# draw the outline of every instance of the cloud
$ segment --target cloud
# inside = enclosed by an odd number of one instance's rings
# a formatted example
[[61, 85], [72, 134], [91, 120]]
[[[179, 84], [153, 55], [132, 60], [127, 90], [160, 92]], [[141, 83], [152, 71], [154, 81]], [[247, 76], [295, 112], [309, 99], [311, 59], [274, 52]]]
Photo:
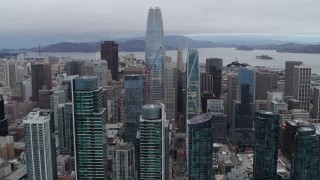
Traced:
[[[0, 8], [0, 40], [10, 36], [23, 38], [25, 36], [35, 37], [40, 34], [45, 38], [51, 39], [56, 36], [60, 42], [62, 38], [71, 39], [81, 39], [82, 35], [97, 38], [103, 38], [119, 36], [140, 36], [145, 34], [148, 7], [158, 6], [161, 8], [164, 22], [165, 34], [197, 34], [242, 33], [295, 34], [315, 34], [319, 33], [320, 27], [320, 15], [319, 10], [320, 4], [320, 0], [267, 0], [202, 0], [196, 1], [174, 0], [163, 0], [159, 1], [151, 0], [119, 0], [115, 1], [103, 0], [27, 0], [2, 0]], [[2, 40], [0, 47], [4, 45]]]

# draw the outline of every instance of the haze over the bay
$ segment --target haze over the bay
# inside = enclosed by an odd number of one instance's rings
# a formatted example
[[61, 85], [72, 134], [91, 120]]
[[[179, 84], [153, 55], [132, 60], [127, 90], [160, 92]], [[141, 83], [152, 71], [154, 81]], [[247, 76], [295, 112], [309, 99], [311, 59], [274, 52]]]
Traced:
[[315, 43], [320, 42], [320, 15], [319, 10], [320, 4], [320, 0], [270, 0], [266, 1], [260, 0], [201, 0], [197, 1], [175, 0], [119, 0], [115, 1], [105, 0], [16, 0], [2, 0], [0, 7], [0, 49], [7, 48], [16, 48], [33, 47], [39, 44], [45, 45], [64, 41], [75, 42], [85, 42], [141, 36], [145, 36], [145, 31], [148, 9], [152, 6], [158, 6], [161, 8], [164, 22], [165, 35], [186, 35], [195, 39], [206, 39], [211, 40], [218, 39], [222, 37], [230, 37], [234, 39], [250, 39], [258, 38], [262, 39], [285, 40]]

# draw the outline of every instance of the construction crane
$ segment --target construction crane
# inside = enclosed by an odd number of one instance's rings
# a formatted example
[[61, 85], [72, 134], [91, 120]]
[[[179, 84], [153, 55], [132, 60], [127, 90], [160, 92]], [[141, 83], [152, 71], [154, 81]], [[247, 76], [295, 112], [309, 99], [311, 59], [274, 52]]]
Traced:
[[151, 82], [150, 84], [151, 80], [150, 77], [150, 73], [152, 69], [152, 67], [153, 67], [162, 47], [160, 46], [154, 59], [151, 65], [146, 65], [146, 69], [145, 73], [147, 77], [146, 78], [147, 93], [147, 97], [146, 104], [150, 104], [150, 94], [151, 86], [150, 88]]

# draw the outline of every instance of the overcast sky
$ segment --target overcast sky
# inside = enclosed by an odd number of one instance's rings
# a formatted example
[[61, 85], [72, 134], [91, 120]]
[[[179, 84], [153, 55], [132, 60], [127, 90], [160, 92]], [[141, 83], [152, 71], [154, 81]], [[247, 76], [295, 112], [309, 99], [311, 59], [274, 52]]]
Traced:
[[84, 42], [108, 39], [116, 39], [122, 37], [127, 37], [144, 36], [145, 32], [148, 8], [157, 6], [161, 8], [164, 22], [165, 35], [178, 35], [235, 34], [277, 36], [319, 37], [320, 31], [320, 0], [196, 0], [84, 0], [1, 0], [0, 5], [0, 49], [7, 48], [33, 47], [40, 43], [45, 45], [51, 43], [64, 41], [79, 42]]

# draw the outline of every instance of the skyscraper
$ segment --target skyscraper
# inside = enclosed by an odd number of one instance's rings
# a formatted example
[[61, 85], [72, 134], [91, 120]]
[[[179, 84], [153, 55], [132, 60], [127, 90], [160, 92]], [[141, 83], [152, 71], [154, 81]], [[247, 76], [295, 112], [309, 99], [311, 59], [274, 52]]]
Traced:
[[76, 174], [78, 180], [85, 179], [105, 179], [107, 176], [107, 151], [106, 130], [106, 125], [107, 117], [106, 110], [103, 106], [103, 99], [102, 88], [98, 86], [98, 79], [94, 76], [87, 76], [85, 77], [78, 77], [73, 80], [73, 99], [72, 101], [74, 105], [74, 133]]
[[4, 85], [12, 88], [15, 86], [16, 78], [16, 66], [14, 62], [12, 61], [7, 61], [4, 66]]
[[83, 62], [84, 61], [78, 61], [72, 60], [74, 61], [67, 61], [66, 63], [66, 67], [65, 65], [66, 72], [68, 76], [75, 75], [81, 75], [81, 69]]
[[319, 140], [317, 137], [316, 131], [315, 127], [312, 125], [308, 127], [303, 127], [299, 128], [297, 132], [295, 137], [294, 150], [294, 155], [291, 168], [291, 179], [293, 180], [310, 179], [319, 179]]
[[62, 104], [66, 102], [66, 95], [64, 91], [62, 90], [55, 90], [51, 96], [50, 97], [50, 108], [51, 110], [54, 114], [54, 124], [57, 129], [58, 125], [58, 113], [57, 109], [60, 103], [61, 104]]
[[111, 70], [112, 78], [112, 80], [116, 80], [116, 82], [119, 78], [118, 77], [119, 66], [118, 53], [118, 44], [113, 41], [104, 41], [103, 45], [102, 43], [101, 46], [101, 58], [102, 60], [106, 60], [108, 63], [108, 69]]
[[278, 147], [279, 125], [279, 119], [277, 115], [271, 112], [260, 111], [255, 113], [255, 149], [253, 165], [253, 179], [277, 179], [277, 163]]
[[163, 179], [161, 180], [169, 179], [169, 167], [168, 144], [168, 124], [166, 120], [166, 115], [165, 110], [163, 104], [149, 104], [142, 107], [142, 114], [140, 118], [140, 130], [139, 149], [139, 162], [138, 173], [139, 171], [138, 179], [144, 180], [147, 179]]
[[73, 104], [71, 103], [63, 103], [65, 104], [60, 104], [57, 108], [56, 112], [57, 111], [58, 129], [58, 134], [59, 146], [60, 154], [74, 155], [74, 149], [73, 122]]
[[293, 77], [294, 71], [294, 66], [296, 65], [300, 65], [303, 63], [300, 61], [286, 61], [285, 66], [285, 85], [284, 96], [288, 97], [292, 97], [293, 95], [294, 81]]
[[180, 71], [184, 71], [185, 69], [184, 65], [185, 66], [183, 59], [183, 50], [182, 49], [178, 49], [177, 52], [177, 67]]
[[308, 111], [309, 111], [309, 107], [311, 96], [311, 68], [303, 65], [298, 65], [300, 66], [294, 66], [293, 77], [293, 98], [299, 100], [300, 104], [300, 108], [305, 110]]
[[201, 108], [200, 103], [201, 105], [200, 94], [200, 72], [199, 68], [198, 51], [195, 49], [188, 49], [187, 70], [187, 107], [186, 118], [187, 120], [192, 118], [192, 117], [201, 113]]
[[36, 112], [31, 112], [23, 119], [24, 129], [24, 135], [26, 150], [26, 161], [28, 178], [29, 180], [40, 179], [48, 179], [57, 180], [57, 175], [56, 154], [54, 133], [53, 114], [50, 110], [41, 110]]
[[256, 75], [255, 93], [255, 99], [258, 100], [267, 100], [267, 91], [271, 91], [270, 92], [274, 89], [275, 89], [276, 85], [276, 74], [272, 72], [257, 72]]
[[213, 121], [211, 112], [203, 114], [197, 115], [188, 120], [187, 125], [188, 123], [187, 140], [187, 162], [188, 168], [189, 180], [207, 180], [212, 178], [214, 174], [212, 166], [213, 152]]
[[131, 142], [135, 144], [135, 140], [136, 134], [139, 129], [139, 126], [140, 116], [142, 112], [142, 107], [144, 104], [144, 89], [145, 75], [140, 74], [142, 75], [128, 75], [124, 76], [125, 99], [125, 115], [126, 137], [126, 141]]
[[8, 121], [5, 117], [5, 113], [4, 100], [2, 95], [0, 95], [0, 136], [7, 136], [8, 134]]
[[210, 58], [206, 59], [206, 73], [212, 76], [213, 78], [213, 92], [216, 98], [219, 98], [222, 92], [222, 72], [223, 60], [218, 58]]
[[33, 64], [32, 66], [31, 64], [31, 68], [32, 80], [31, 78], [32, 84], [32, 97], [34, 102], [39, 102], [39, 90], [43, 89], [44, 84], [46, 87], [46, 89], [51, 90], [52, 88], [51, 72], [51, 68], [50, 64]]
[[151, 69], [147, 78], [149, 82], [147, 89], [146, 103], [159, 103], [164, 101], [164, 63], [165, 53], [164, 36], [162, 16], [160, 8], [156, 7], [157, 8], [150, 8], [148, 14], [146, 33], [145, 52], [146, 68]]
[[254, 70], [242, 68], [241, 67], [238, 71], [238, 98], [236, 99], [240, 100], [240, 103], [235, 115], [233, 118], [236, 118], [235, 123], [235, 127], [237, 128], [244, 129], [242, 128], [248, 129], [252, 129], [253, 127], [253, 120], [254, 112], [253, 103], [255, 95], [255, 74]]
[[233, 143], [240, 143], [237, 145], [245, 147], [253, 145], [254, 141], [253, 127], [254, 123], [254, 102], [255, 72], [254, 70], [245, 68], [238, 68], [238, 86], [237, 91], [238, 89], [237, 96], [238, 96], [236, 101], [233, 101], [233, 112], [232, 119], [233, 117], [232, 126], [232, 135]]
[[233, 101], [237, 99], [237, 94], [238, 80], [238, 76], [237, 78], [236, 74], [232, 74], [228, 76], [228, 93], [227, 112], [227, 116], [229, 128], [231, 126], [233, 118]]
[[112, 164], [112, 179], [115, 180], [125, 180], [123, 179], [130, 180], [134, 180], [136, 179], [135, 166], [135, 162], [134, 145], [125, 143], [119, 143], [112, 147], [110, 154], [112, 154], [113, 159]]
[[107, 86], [108, 84], [108, 62], [104, 60], [97, 60], [92, 62], [93, 64], [93, 75], [97, 77], [98, 81], [98, 86], [100, 87]]
[[164, 76], [165, 77], [165, 81], [164, 86], [165, 84], [164, 97], [165, 97], [164, 102], [166, 109], [166, 113], [168, 121], [169, 120], [176, 119], [177, 115], [175, 114], [177, 113], [176, 106], [176, 95], [177, 97], [176, 90], [176, 85], [174, 81], [174, 68], [176, 68], [176, 64], [174, 61], [173, 63], [171, 59], [165, 62], [165, 72], [166, 72]]

